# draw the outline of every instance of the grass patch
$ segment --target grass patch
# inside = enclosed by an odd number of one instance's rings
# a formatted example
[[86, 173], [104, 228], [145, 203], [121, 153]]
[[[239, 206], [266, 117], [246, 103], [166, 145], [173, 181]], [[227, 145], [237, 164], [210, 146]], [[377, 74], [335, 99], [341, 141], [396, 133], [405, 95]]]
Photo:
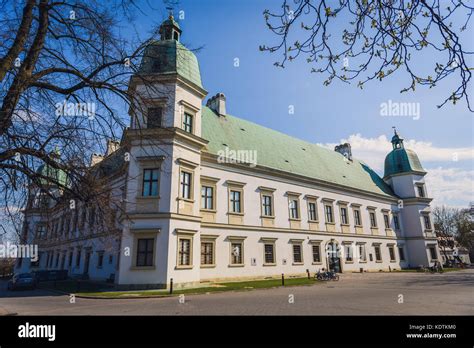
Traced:
[[[197, 294], [230, 291], [247, 291], [255, 289], [273, 288], [282, 286], [280, 279], [271, 279], [267, 280], [263, 280], [239, 282], [216, 283], [217, 286], [209, 286], [197, 288], [179, 289], [174, 290], [172, 295], [191, 294]], [[143, 297], [154, 296], [158, 297], [163, 296], [169, 296], [169, 290], [163, 290], [150, 290], [128, 291], [100, 291], [94, 292], [82, 291], [76, 294], [79, 295], [107, 298], [134, 297]], [[289, 278], [285, 280], [285, 286], [294, 286], [309, 285], [317, 283], [317, 281], [313, 279], [301, 278]]]

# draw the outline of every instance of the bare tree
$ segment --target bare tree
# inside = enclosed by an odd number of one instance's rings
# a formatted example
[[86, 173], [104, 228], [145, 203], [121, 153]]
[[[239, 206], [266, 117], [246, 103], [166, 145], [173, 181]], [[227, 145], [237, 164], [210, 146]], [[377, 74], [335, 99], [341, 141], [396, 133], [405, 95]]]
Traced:
[[461, 99], [465, 100], [469, 111], [474, 111], [470, 103], [469, 90], [472, 74], [472, 51], [461, 41], [462, 33], [468, 27], [474, 8], [468, 1], [456, 0], [356, 0], [322, 1], [308, 0], [284, 0], [279, 12], [263, 11], [268, 28], [277, 36], [277, 43], [269, 46], [263, 45], [259, 47], [262, 51], [279, 52], [283, 57], [274, 64], [280, 68], [301, 56], [312, 66], [311, 72], [324, 74], [328, 77], [323, 84], [328, 85], [335, 79], [348, 83], [355, 81], [360, 89], [371, 80], [382, 80], [390, 76], [400, 69], [404, 69], [409, 75], [409, 83], [400, 92], [414, 91], [420, 85], [431, 88], [436, 86], [442, 81], [452, 77], [458, 84], [437, 107], [441, 107], [450, 101], [454, 104]]

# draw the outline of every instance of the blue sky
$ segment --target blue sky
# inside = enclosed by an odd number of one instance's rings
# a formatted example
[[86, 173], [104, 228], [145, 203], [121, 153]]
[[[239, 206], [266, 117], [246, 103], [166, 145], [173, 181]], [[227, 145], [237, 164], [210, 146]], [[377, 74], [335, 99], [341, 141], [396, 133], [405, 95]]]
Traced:
[[[272, 65], [280, 56], [258, 51], [261, 44], [271, 45], [276, 39], [267, 28], [262, 14], [265, 8], [278, 13], [281, 0], [244, 0], [234, 1], [204, 0], [183, 0], [173, 11], [183, 30], [181, 41], [190, 48], [203, 47], [197, 52], [204, 86], [211, 96], [222, 91], [227, 97], [227, 112], [302, 139], [327, 146], [347, 140], [352, 143], [354, 156], [365, 161], [383, 175], [383, 160], [390, 147], [389, 140], [392, 134], [392, 126], [396, 126], [406, 141], [406, 145], [417, 151], [424, 167], [428, 170], [427, 183], [436, 204], [447, 204], [463, 207], [473, 200], [473, 114], [468, 111], [463, 101], [456, 105], [448, 104], [440, 109], [436, 107], [454, 87], [453, 81], [448, 80], [433, 89], [417, 88], [416, 92], [399, 93], [409, 82], [407, 74], [401, 71], [382, 82], [374, 81], [366, 85], [362, 91], [355, 84], [349, 85], [336, 82], [325, 88], [323, 81], [328, 77], [310, 73], [311, 66], [303, 58], [288, 64], [284, 70]], [[412, 117], [381, 117], [380, 104], [389, 100], [400, 102], [420, 102], [420, 118], [414, 121]], [[168, 15], [160, 2], [155, 2], [152, 9], [143, 14], [137, 26], [140, 36], [144, 37]], [[469, 29], [463, 36], [466, 46], [473, 50], [473, 30]], [[424, 70], [427, 57], [420, 56], [415, 60], [419, 68]], [[294, 115], [288, 112], [290, 104], [294, 107]], [[184, 19], [178, 19], [180, 11], [184, 11]], [[239, 61], [239, 67], [234, 66], [236, 57]], [[471, 56], [470, 65], [474, 64]]]

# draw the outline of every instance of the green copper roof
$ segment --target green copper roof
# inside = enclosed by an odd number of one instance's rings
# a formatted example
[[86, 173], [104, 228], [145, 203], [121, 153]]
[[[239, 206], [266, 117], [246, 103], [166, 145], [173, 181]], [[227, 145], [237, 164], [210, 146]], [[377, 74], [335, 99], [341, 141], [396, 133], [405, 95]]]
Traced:
[[139, 74], [177, 74], [203, 89], [198, 61], [197, 59], [193, 52], [192, 52], [176, 40], [161, 40], [159, 41], [155, 41], [146, 48], [144, 54], [139, 70]]
[[385, 158], [385, 164], [384, 177], [387, 177], [391, 175], [408, 172], [425, 172], [420, 162], [418, 157], [414, 151], [401, 147], [392, 150]]
[[53, 181], [49, 181], [48, 179], [39, 178], [40, 182], [43, 185], [56, 185], [56, 182], [60, 183], [62, 186], [66, 186], [67, 181], [67, 177], [66, 173], [62, 170], [54, 168], [47, 164], [43, 164], [38, 167], [38, 168], [36, 172], [41, 175], [51, 179]]
[[354, 188], [372, 193], [388, 196], [394, 196], [391, 189], [373, 170], [363, 163], [355, 159], [351, 163], [342, 154], [302, 140], [294, 138], [279, 132], [233, 116], [218, 117], [210, 108], [202, 106], [202, 137], [208, 141], [207, 150], [210, 154], [218, 155], [219, 150], [225, 151], [225, 143], [230, 150], [257, 150], [257, 165], [324, 181], [330, 183]]

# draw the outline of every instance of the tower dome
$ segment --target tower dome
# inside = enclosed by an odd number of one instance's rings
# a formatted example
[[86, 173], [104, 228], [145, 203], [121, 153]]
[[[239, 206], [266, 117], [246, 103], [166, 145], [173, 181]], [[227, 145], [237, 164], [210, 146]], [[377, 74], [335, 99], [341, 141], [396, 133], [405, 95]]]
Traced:
[[[66, 186], [67, 180], [67, 174], [63, 170], [55, 168], [46, 163], [41, 165], [40, 165], [36, 171], [36, 173], [43, 176], [39, 178], [39, 182], [43, 185], [55, 185], [58, 183], [63, 186]], [[58, 159], [60, 156], [59, 150], [57, 149], [49, 155], [52, 157]]]
[[198, 87], [203, 89], [200, 72], [199, 64], [196, 55], [179, 42], [181, 34], [181, 30], [177, 22], [171, 16], [161, 24], [160, 29], [161, 39], [150, 42], [144, 51], [144, 55], [138, 73], [140, 74], [173, 75], [178, 75], [182, 78]]
[[384, 179], [390, 176], [403, 173], [419, 173], [426, 174], [416, 153], [413, 151], [404, 147], [403, 140], [395, 130], [391, 141], [393, 149], [390, 153], [386, 156], [384, 166]]

